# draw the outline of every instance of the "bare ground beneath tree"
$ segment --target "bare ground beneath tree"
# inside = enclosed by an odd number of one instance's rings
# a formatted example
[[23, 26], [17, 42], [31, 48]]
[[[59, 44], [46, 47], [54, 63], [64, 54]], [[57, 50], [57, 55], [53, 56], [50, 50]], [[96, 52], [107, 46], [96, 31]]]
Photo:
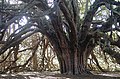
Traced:
[[7, 74], [0, 74], [0, 79], [120, 79], [120, 73], [116, 72], [118, 73], [106, 73], [91, 75], [62, 75], [58, 73], [60, 72], [41, 72], [43, 73], [37, 72], [21, 72], [21, 73]]

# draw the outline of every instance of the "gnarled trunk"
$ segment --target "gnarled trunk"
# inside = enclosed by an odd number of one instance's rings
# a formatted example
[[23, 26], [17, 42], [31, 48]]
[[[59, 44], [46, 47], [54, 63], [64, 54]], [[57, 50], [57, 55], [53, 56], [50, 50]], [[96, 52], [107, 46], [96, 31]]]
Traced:
[[87, 59], [94, 47], [91, 46], [87, 47], [83, 47], [83, 46], [79, 48], [77, 47], [73, 49], [69, 48], [68, 48], [64, 45], [63, 47], [62, 45], [62, 49], [60, 45], [60, 47], [53, 46], [56, 52], [60, 66], [60, 72], [63, 74], [71, 74], [75, 75], [80, 74], [91, 74], [89, 71], [88, 72], [86, 68], [87, 64]]

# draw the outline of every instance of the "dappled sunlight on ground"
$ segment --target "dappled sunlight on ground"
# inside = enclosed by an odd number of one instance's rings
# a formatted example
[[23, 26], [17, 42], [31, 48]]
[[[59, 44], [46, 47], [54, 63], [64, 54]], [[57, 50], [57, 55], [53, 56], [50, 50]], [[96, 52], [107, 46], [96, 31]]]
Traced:
[[100, 75], [105, 76], [116, 77], [120, 77], [120, 72], [114, 72], [110, 73], [102, 73], [97, 75]]
[[116, 72], [118, 73], [103, 73], [96, 75], [73, 75], [75, 76], [71, 75], [61, 75], [58, 71], [56, 72], [41, 72], [43, 73], [37, 72], [23, 72], [11, 74], [2, 74], [0, 75], [0, 79], [120, 79], [120, 73]]
[[51, 73], [47, 72], [41, 72], [43, 73], [35, 72], [19, 72], [21, 73], [7, 74], [2, 74], [0, 75], [0, 79], [69, 79], [71, 78], [61, 77], [55, 77], [52, 75], [55, 75], [55, 73], [60, 73], [58, 72], [49, 72]]

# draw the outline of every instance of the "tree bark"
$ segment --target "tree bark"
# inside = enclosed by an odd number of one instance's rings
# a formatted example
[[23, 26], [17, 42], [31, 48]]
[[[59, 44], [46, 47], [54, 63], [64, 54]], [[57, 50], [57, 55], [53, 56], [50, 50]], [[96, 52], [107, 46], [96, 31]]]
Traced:
[[88, 42], [85, 44], [86, 43], [82, 44], [80, 44], [82, 45], [78, 47], [80, 48], [77, 47], [73, 49], [74, 48], [69, 48], [68, 44], [64, 42], [62, 46], [60, 44], [60, 46], [55, 43], [54, 44], [52, 43], [56, 41], [51, 41], [51, 44], [53, 44], [53, 47], [55, 51], [58, 58], [58, 59], [60, 66], [60, 70], [62, 74], [71, 74], [75, 75], [82, 74], [92, 74], [88, 71], [87, 70], [87, 66], [86, 68], [87, 63], [87, 59], [92, 52], [91, 51], [93, 50], [94, 46], [90, 46], [86, 44], [89, 44], [88, 38], [87, 40]]
[[37, 58], [37, 54], [35, 53], [32, 59], [33, 67], [34, 71], [37, 71], [38, 65], [38, 64], [37, 60], [38, 62]]

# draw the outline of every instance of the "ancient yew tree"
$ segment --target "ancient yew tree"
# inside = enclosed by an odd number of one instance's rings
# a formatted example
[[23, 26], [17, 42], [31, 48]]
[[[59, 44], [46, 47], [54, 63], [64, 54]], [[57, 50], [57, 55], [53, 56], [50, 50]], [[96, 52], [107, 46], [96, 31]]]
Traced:
[[[11, 6], [11, 4], [3, 3], [0, 4], [5, 6], [1, 9], [0, 17], [1, 21], [0, 28], [0, 40], [3, 45], [0, 50], [0, 55], [1, 55], [10, 48], [13, 47], [17, 46], [17, 44], [24, 40], [24, 39], [37, 32], [39, 32], [46, 36], [49, 40], [53, 48], [56, 53], [59, 63], [60, 67], [60, 72], [63, 74], [87, 74], [91, 73], [87, 70], [87, 60], [90, 55], [95, 59], [97, 63], [98, 63], [93, 52], [93, 51], [96, 46], [100, 46], [103, 52], [108, 54], [112, 57], [116, 59], [117, 63], [120, 64], [120, 53], [112, 49], [113, 46], [117, 46], [119, 49], [120, 45], [120, 38], [119, 34], [120, 28], [120, 2], [113, 0], [86, 0], [84, 4], [83, 5], [82, 0], [20, 0], [25, 5], [17, 5], [13, 7], [7, 7], [7, 5]], [[13, 23], [17, 23], [19, 27], [7, 38], [4, 37], [5, 32], [8, 28], [8, 26]], [[23, 17], [23, 16], [26, 17], [28, 22], [24, 25], [20, 25], [19, 23], [19, 19]], [[5, 38], [7, 40], [2, 40]], [[106, 12], [103, 11], [105, 10]], [[104, 15], [106, 16], [101, 16]]]

